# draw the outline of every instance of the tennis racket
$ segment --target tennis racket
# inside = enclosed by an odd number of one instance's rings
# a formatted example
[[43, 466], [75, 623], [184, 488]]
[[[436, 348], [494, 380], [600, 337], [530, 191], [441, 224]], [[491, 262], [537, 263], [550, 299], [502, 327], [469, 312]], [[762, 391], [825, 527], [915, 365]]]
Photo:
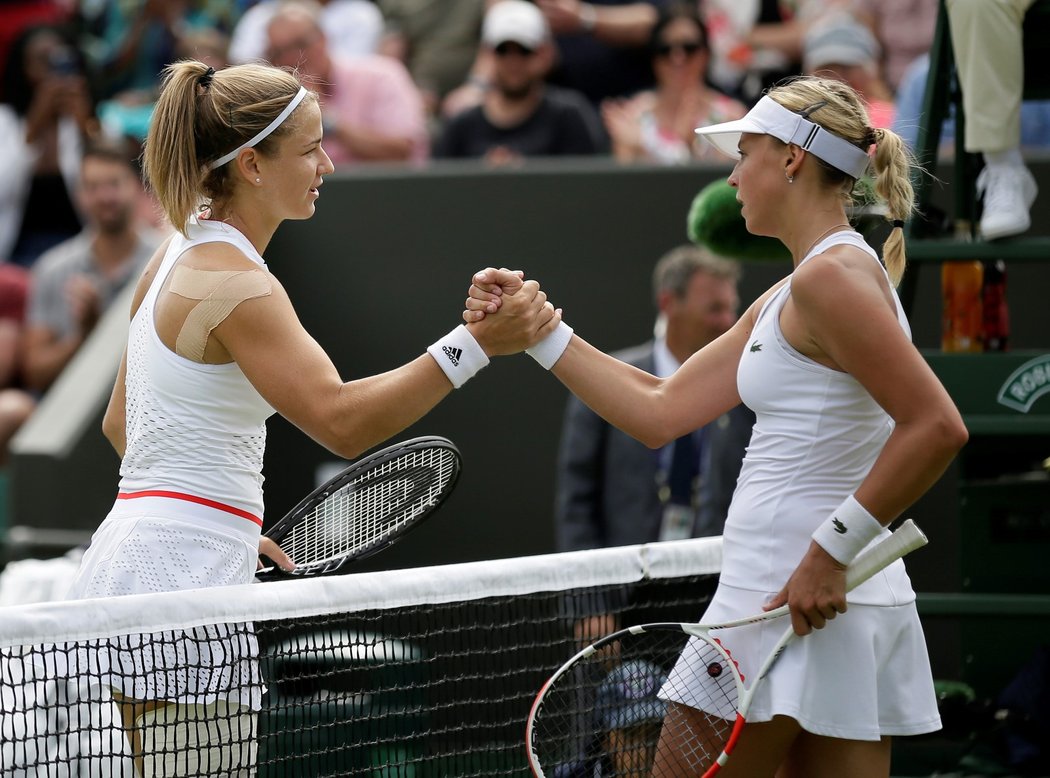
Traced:
[[455, 445], [443, 437], [431, 436], [412, 439], [380, 450], [352, 464], [306, 497], [265, 533], [289, 555], [297, 566], [293, 571], [283, 571], [275, 566], [264, 568], [255, 574], [261, 580], [294, 577], [309, 577], [335, 573], [348, 562], [368, 557], [388, 547], [433, 514], [453, 490], [461, 469], [460, 454]]
[[[595, 774], [593, 764], [601, 764], [601, 774], [651, 776], [658, 778], [711, 778], [727, 762], [742, 731], [757, 687], [796, 636], [790, 624], [747, 686], [732, 655], [711, 632], [772, 620], [789, 614], [786, 605], [771, 611], [720, 624], [656, 623], [630, 627], [605, 636], [572, 657], [542, 687], [531, 708], [526, 727], [527, 756], [534, 775], [540, 778], [559, 778]], [[924, 533], [909, 519], [894, 532], [856, 558], [847, 571], [847, 591], [855, 588], [897, 559], [927, 543]], [[669, 705], [663, 698], [669, 696], [688, 705]]]

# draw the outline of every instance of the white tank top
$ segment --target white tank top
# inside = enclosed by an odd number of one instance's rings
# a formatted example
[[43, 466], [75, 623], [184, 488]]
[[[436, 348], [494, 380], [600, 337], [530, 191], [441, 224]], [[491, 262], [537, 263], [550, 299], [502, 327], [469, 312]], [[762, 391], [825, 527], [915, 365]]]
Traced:
[[[820, 364], [796, 351], [781, 333], [779, 318], [791, 288], [791, 278], [765, 302], [740, 360], [737, 376], [739, 395], [757, 418], [725, 525], [721, 581], [727, 585], [755, 591], [775, 592], [781, 589], [809, 547], [811, 534], [866, 477], [893, 428], [893, 421], [853, 376]], [[915, 597], [901, 561], [849, 594], [850, 602], [879, 605], [909, 602]], [[833, 234], [813, 247], [800, 264], [836, 245], [847, 244], [861, 248], [877, 262], [877, 255], [857, 232], [847, 231]], [[899, 322], [910, 339], [911, 332], [898, 297], [893, 291]]]
[[241, 232], [221, 222], [193, 219], [188, 225], [189, 239], [178, 233], [173, 237], [155, 277], [131, 323], [127, 353], [126, 400], [126, 448], [121, 467], [120, 491], [130, 493], [156, 490], [186, 494], [246, 511], [261, 519], [263, 515], [262, 468], [266, 432], [265, 421], [274, 412], [234, 362], [218, 365], [197, 363], [177, 355], [162, 342], [156, 331], [154, 312], [157, 296], [178, 259], [191, 247], [211, 242], [230, 243], [264, 269], [265, 261]]

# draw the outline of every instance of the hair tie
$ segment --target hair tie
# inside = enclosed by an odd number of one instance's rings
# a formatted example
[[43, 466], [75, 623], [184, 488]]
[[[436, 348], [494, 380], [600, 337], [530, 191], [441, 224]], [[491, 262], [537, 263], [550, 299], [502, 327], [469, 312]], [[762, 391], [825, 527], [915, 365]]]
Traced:
[[899, 219], [891, 220], [891, 224], [893, 228], [899, 228], [903, 229], [905, 222]]
[[197, 82], [199, 86], [205, 89], [208, 89], [212, 83], [213, 77], [216, 72], [214, 68], [209, 66], [204, 74], [199, 77]]

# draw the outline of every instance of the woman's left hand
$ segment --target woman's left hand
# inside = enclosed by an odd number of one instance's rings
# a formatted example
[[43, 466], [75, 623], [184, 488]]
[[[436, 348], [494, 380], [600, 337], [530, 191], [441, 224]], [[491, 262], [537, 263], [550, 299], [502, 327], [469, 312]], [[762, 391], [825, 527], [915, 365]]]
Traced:
[[[259, 543], [259, 554], [268, 558], [274, 562], [282, 571], [289, 572], [295, 569], [296, 565], [292, 560], [276, 542], [265, 536], [261, 536]], [[257, 569], [261, 569], [265, 566], [261, 559], [257, 562]]]
[[765, 611], [772, 610], [786, 603], [789, 607], [793, 628], [799, 636], [808, 635], [813, 629], [821, 629], [839, 613], [847, 611], [846, 592], [846, 567], [833, 558], [816, 542], [811, 541], [809, 549], [783, 589], [763, 607]]
[[462, 317], [465, 323], [477, 322], [483, 320], [486, 314], [498, 312], [503, 302], [502, 298], [505, 293], [510, 295], [522, 287], [524, 272], [519, 270], [512, 271], [505, 268], [496, 269], [489, 267], [477, 272], [472, 279], [472, 284], [469, 288]]

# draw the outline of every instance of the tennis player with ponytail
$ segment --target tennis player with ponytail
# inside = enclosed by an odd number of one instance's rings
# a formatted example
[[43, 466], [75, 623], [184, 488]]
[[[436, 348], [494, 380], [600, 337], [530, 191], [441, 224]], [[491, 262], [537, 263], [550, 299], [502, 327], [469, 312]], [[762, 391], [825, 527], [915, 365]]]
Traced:
[[[518, 352], [551, 332], [559, 320], [534, 281], [530, 282], [511, 316], [455, 328], [412, 362], [383, 374], [345, 382], [317, 342], [304, 330], [283, 287], [267, 268], [262, 255], [281, 221], [312, 217], [324, 178], [334, 167], [321, 145], [322, 121], [317, 95], [303, 87], [293, 73], [260, 63], [215, 70], [197, 61], [181, 61], [167, 68], [145, 147], [145, 175], [177, 232], [162, 246], [147, 267], [135, 293], [128, 343], [104, 420], [104, 431], [122, 458], [119, 492], [113, 508], [95, 534], [70, 592], [73, 599], [249, 583], [261, 552], [286, 568], [295, 562], [260, 534], [263, 521], [262, 469], [266, 419], [276, 411], [338, 455], [351, 459], [413, 423], [486, 364], [490, 355]], [[244, 733], [251, 732], [262, 693], [252, 647], [244, 648], [244, 661], [211, 662], [208, 647], [176, 635], [162, 652], [128, 649], [110, 663], [111, 682], [142, 770], [148, 775], [249, 774], [254, 757]], [[233, 700], [214, 690], [236, 688]]]
[[[851, 592], [849, 614], [824, 627], [846, 609], [844, 569], [939, 478], [968, 436], [957, 408], [910, 340], [910, 330], [895, 290], [906, 263], [901, 226], [913, 210], [909, 157], [895, 133], [872, 129], [859, 95], [840, 82], [805, 77], [775, 87], [741, 120], [699, 129], [698, 133], [737, 161], [731, 176], [749, 232], [779, 238], [794, 255], [794, 272], [762, 295], [730, 331], [697, 353], [673, 377], [658, 379], [599, 352], [563, 325], [529, 352], [602, 417], [656, 449], [744, 401], [758, 416], [726, 523], [720, 585], [701, 621], [720, 624], [787, 604], [796, 634], [809, 636], [789, 645], [757, 691], [738, 745], [719, 775], [729, 778], [886, 778], [890, 771], [890, 737], [930, 732], [940, 726], [925, 643], [903, 561], [897, 561]], [[656, 776], [701, 775], [711, 766], [691, 766], [676, 729], [703, 727], [703, 711], [690, 707], [689, 694], [672, 695], [663, 689], [669, 704], [651, 773]], [[893, 228], [883, 250], [885, 265], [848, 222], [845, 209], [854, 185], [870, 166]], [[520, 282], [490, 267], [476, 275], [464, 319], [469, 322], [499, 318]], [[769, 622], [726, 631], [722, 639], [748, 680], [784, 629]], [[671, 674], [689, 675], [680, 665]]]

